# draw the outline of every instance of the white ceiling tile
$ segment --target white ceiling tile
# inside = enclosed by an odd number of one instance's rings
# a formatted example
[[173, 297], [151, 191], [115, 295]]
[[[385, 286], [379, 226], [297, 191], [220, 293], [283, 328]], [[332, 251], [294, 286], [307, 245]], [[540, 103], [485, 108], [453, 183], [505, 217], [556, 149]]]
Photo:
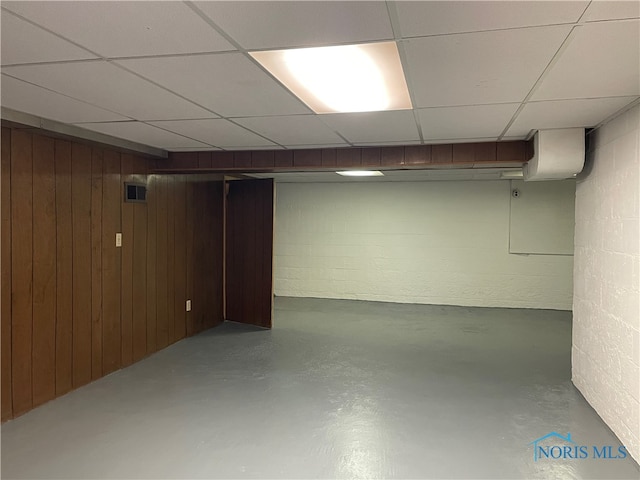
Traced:
[[256, 117], [235, 119], [234, 121], [282, 145], [325, 144], [339, 143], [344, 141], [337, 134], [330, 129], [315, 115], [298, 115], [296, 116]]
[[531, 1], [422, 1], [396, 2], [400, 31], [403, 37], [422, 36], [524, 27], [562, 24], [577, 22], [589, 2], [585, 1], [555, 1], [551, 2]]
[[330, 1], [273, 2], [273, 1], [217, 2], [195, 2], [201, 10], [238, 43], [248, 49], [258, 49], [301, 46], [311, 46], [393, 39], [393, 34], [385, 2], [352, 1], [348, 2]]
[[121, 60], [117, 62], [147, 78], [172, 90], [226, 117], [242, 116], [279, 115], [302, 113], [309, 113], [309, 109], [283, 87], [265, 73], [250, 60], [240, 53], [228, 53], [224, 54]]
[[532, 100], [542, 100], [580, 98], [589, 98], [634, 95], [640, 94], [640, 19], [586, 24], [579, 29], [558, 61], [544, 79], [533, 96]]
[[104, 61], [89, 61], [63, 64], [53, 64], [11, 67], [4, 68], [3, 72], [41, 86], [100, 107], [108, 109], [137, 120], [191, 118], [204, 118], [216, 116], [214, 114], [109, 63]]
[[418, 113], [423, 135], [425, 141], [442, 138], [452, 139], [457, 138], [492, 137], [496, 137], [500, 135], [519, 106], [519, 103], [506, 104], [450, 107], [419, 109]]
[[404, 42], [408, 65], [404, 72], [409, 76], [414, 95], [415, 107], [445, 106], [517, 102], [523, 101], [569, 32], [571, 27], [565, 26], [555, 26], [465, 34], [460, 34], [412, 39]]
[[595, 21], [621, 19], [636, 18], [640, 18], [640, 2], [632, 0], [619, 1], [615, 0], [599, 0], [597, 1], [592, 1], [587, 10], [585, 16], [586, 21]]
[[220, 51], [234, 49], [228, 42], [183, 2], [157, 1], [137, 1], [89, 2], [68, 1], [58, 2], [37, 1], [33, 2], [2, 2], [3, 6], [46, 28], [67, 38], [103, 56], [110, 57]]
[[2, 106], [41, 117], [65, 123], [96, 122], [127, 120], [129, 119], [123, 116], [36, 86], [4, 75], [2, 77], [1, 102]]
[[207, 119], [203, 120], [188, 120], [172, 121], [150, 122], [154, 125], [173, 132], [191, 137], [211, 145], [226, 149], [250, 146], [263, 148], [261, 147], [273, 145], [273, 143], [227, 120], [221, 119]]
[[523, 136], [528, 134], [531, 130], [561, 128], [584, 127], [593, 127], [636, 99], [638, 97], [615, 97], [611, 98], [581, 99], [534, 102], [527, 103], [507, 132], [506, 136]]
[[113, 122], [111, 123], [95, 123], [78, 125], [79, 127], [116, 137], [151, 146], [162, 148], [172, 149], [186, 147], [208, 147], [205, 144], [155, 127], [141, 122]]
[[1, 65], [86, 59], [96, 58], [96, 56], [85, 50], [38, 27], [31, 24], [3, 10], [1, 16]]
[[412, 110], [406, 110], [402, 111], [373, 112], [361, 113], [329, 114], [321, 116], [324, 122], [352, 143], [387, 142], [402, 142], [420, 140]]
[[[2, 15], [2, 106], [65, 123], [93, 125], [115, 136], [171, 150], [208, 150], [207, 142], [229, 150], [336, 147], [345, 145], [340, 135], [353, 145], [396, 145], [421, 143], [412, 111], [315, 115], [299, 100], [242, 52], [209, 54], [234, 48], [184, 2], [2, 2]], [[587, 2], [382, 2], [202, 2], [197, 5], [243, 47], [261, 49], [387, 40], [393, 37], [386, 8], [396, 9], [403, 36], [426, 36], [402, 40], [406, 72], [426, 143], [494, 141], [540, 76], [576, 21], [587, 7]], [[582, 18], [587, 24], [575, 27], [576, 34], [504, 138], [523, 138], [533, 129], [594, 125], [640, 96], [640, 2], [593, 1]], [[151, 58], [130, 58], [109, 62], [91, 59], [92, 55], [71, 41], [106, 56], [155, 56]], [[167, 129], [196, 139], [192, 140], [137, 122], [106, 123], [126, 119], [153, 121]], [[6, 66], [20, 62], [53, 62], [38, 65]], [[166, 88], [159, 87], [124, 69], [135, 72]], [[218, 120], [216, 113], [236, 120]], [[6, 9], [30, 19], [25, 22]]]

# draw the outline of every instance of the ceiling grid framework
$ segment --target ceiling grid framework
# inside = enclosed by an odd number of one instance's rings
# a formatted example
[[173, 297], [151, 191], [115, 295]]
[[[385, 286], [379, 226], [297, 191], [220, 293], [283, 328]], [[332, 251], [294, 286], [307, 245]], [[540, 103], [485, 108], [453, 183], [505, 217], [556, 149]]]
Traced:
[[[401, 29], [397, 11], [394, 2], [386, 1], [390, 21], [395, 41], [397, 42], [399, 55], [404, 69], [408, 64], [408, 61], [404, 42], [402, 39]], [[424, 141], [424, 136], [420, 117], [416, 109], [413, 109], [414, 120], [418, 129], [419, 138], [422, 144]], [[405, 73], [406, 80], [412, 105], [416, 105], [416, 101], [413, 94], [414, 90], [411, 79], [407, 77], [406, 72]]]
[[[1, 104], [4, 112], [20, 112], [167, 151], [288, 149], [477, 142], [524, 139], [539, 128], [594, 127], [640, 98], [640, 1], [495, 2], [393, 2], [344, 1], [254, 2], [2, 2]], [[250, 51], [393, 41], [397, 43], [414, 109], [380, 112], [316, 114], [250, 57]]]

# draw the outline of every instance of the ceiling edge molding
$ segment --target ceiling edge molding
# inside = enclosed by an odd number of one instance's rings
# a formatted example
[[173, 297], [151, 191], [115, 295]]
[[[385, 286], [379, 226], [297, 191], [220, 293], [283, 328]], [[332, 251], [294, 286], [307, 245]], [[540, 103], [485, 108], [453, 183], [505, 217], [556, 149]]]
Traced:
[[23, 128], [30, 128], [52, 133], [58, 136], [73, 139], [80, 139], [101, 144], [158, 158], [168, 158], [168, 151], [158, 148], [114, 137], [75, 126], [47, 119], [11, 109], [5, 107], [1, 107], [0, 116], [3, 122], [9, 122]]

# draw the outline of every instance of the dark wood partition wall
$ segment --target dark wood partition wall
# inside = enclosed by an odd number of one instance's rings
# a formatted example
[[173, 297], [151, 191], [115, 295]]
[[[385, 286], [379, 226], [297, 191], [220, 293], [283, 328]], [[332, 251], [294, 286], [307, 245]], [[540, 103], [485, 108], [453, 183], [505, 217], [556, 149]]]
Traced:
[[222, 321], [223, 315], [223, 195], [224, 182], [204, 182], [193, 181], [188, 191], [189, 206], [188, 210], [190, 214], [189, 223], [198, 227], [192, 234], [192, 248], [187, 248], [187, 263], [194, 272], [187, 275], [187, 290], [194, 293], [194, 298], [202, 299], [193, 305], [193, 310], [190, 317], [192, 321], [187, 323], [187, 331], [189, 335], [211, 327]]
[[8, 128], [1, 128], [1, 152], [0, 175], [1, 183], [0, 214], [1, 230], [2, 236], [0, 241], [1, 251], [0, 264], [1, 270], [0, 293], [1, 298], [0, 309], [0, 349], [1, 409], [0, 407], [2, 421], [13, 417], [12, 409], [11, 346], [11, 296], [11, 288], [7, 288], [12, 284], [11, 253], [11, 240], [12, 234], [11, 219], [11, 132]]
[[[2, 235], [1, 334], [2, 421], [15, 417], [53, 398], [136, 361], [188, 335], [195, 334], [222, 321], [222, 181], [199, 175], [148, 175], [154, 160], [21, 130], [2, 127], [1, 208]], [[124, 181], [148, 182], [147, 203], [124, 203]], [[115, 232], [122, 232], [122, 248], [115, 248]], [[185, 312], [185, 299], [192, 299], [192, 312]]]
[[226, 222], [226, 319], [268, 328], [272, 327], [273, 295], [272, 278], [274, 203], [274, 187], [273, 178], [263, 180], [241, 180], [228, 182]]

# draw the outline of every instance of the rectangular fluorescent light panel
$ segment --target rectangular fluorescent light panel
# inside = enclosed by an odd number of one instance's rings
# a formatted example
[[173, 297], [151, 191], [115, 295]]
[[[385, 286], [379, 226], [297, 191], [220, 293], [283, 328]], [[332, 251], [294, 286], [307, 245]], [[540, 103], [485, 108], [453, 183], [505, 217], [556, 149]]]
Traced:
[[248, 52], [255, 59], [295, 95], [317, 113], [358, 112], [411, 109], [412, 106], [397, 47], [396, 42], [382, 42], [378, 43], [266, 51]]
[[384, 174], [380, 171], [369, 171], [357, 170], [353, 170], [351, 171], [337, 171], [336, 173], [343, 176], [362, 177], [380, 176], [384, 176]]

